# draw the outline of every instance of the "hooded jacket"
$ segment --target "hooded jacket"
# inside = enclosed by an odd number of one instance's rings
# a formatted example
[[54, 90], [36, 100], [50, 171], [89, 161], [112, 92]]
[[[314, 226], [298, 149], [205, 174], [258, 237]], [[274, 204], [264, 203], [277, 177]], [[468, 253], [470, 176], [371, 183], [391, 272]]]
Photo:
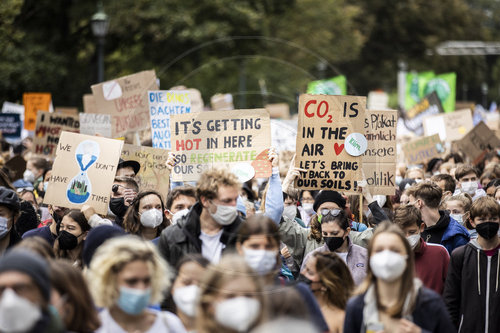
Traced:
[[500, 266], [499, 248], [493, 256], [487, 256], [476, 239], [457, 249], [452, 253], [443, 295], [446, 305], [454, 323], [460, 332], [472, 333], [476, 332], [487, 333], [500, 332], [500, 276], [499, 272]]
[[[175, 267], [183, 255], [190, 253], [201, 253], [202, 243], [199, 237], [201, 232], [200, 221], [200, 217], [203, 207], [198, 201], [190, 210], [187, 215], [183, 217], [175, 224], [168, 227], [162, 231], [158, 245], [160, 252], [170, 265]], [[223, 232], [219, 241], [227, 246], [222, 252], [233, 250], [235, 246], [238, 230], [242, 220], [238, 215], [235, 220], [230, 224], [222, 228]]]
[[[437, 225], [427, 228], [422, 234], [422, 236], [426, 242], [431, 243], [438, 243], [438, 242], [431, 239], [437, 234], [442, 233], [441, 239], [439, 243], [444, 246], [448, 251], [450, 255], [455, 248], [466, 244], [469, 242], [470, 238], [469, 234], [466, 228], [464, 227], [458, 222], [449, 216], [449, 213], [443, 211], [439, 211], [440, 215], [440, 218], [436, 224]], [[444, 231], [442, 230], [444, 227]]]

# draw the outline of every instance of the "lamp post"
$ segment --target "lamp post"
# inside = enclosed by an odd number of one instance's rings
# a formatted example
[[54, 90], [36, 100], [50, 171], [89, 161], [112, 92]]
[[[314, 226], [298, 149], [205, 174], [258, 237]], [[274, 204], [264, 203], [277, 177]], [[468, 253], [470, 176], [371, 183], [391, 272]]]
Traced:
[[99, 83], [104, 81], [104, 48], [105, 38], [107, 34], [109, 26], [109, 18], [104, 12], [103, 8], [102, 3], [98, 3], [98, 11], [92, 16], [91, 21], [91, 27], [93, 34], [97, 39], [97, 61], [98, 65], [97, 78]]

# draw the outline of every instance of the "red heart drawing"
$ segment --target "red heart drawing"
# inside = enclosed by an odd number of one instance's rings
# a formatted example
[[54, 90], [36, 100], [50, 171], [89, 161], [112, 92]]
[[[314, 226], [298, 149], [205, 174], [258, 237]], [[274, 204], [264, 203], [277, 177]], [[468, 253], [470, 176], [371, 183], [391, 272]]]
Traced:
[[342, 152], [344, 148], [344, 144], [338, 145], [336, 142], [334, 145], [334, 149], [337, 156], [338, 155]]

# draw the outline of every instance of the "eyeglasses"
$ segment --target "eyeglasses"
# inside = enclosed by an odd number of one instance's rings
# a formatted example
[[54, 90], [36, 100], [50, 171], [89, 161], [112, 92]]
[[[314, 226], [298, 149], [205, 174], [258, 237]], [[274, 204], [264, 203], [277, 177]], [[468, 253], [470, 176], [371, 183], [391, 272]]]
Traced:
[[340, 214], [341, 210], [339, 209], [329, 209], [323, 208], [325, 209], [321, 209], [320, 212], [322, 216], [332, 215], [334, 217], [338, 216]]

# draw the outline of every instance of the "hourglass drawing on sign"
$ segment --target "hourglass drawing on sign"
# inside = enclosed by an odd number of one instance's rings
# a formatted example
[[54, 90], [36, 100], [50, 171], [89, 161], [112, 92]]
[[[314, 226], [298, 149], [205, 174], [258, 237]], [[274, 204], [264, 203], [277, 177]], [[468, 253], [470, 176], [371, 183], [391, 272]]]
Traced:
[[90, 140], [85, 140], [78, 145], [76, 149], [75, 157], [78, 163], [80, 170], [79, 172], [70, 182], [67, 189], [67, 197], [70, 202], [76, 204], [81, 204], [86, 202], [89, 198], [92, 192], [92, 185], [87, 175], [88, 168], [96, 162], [100, 153], [100, 148], [97, 142]]

